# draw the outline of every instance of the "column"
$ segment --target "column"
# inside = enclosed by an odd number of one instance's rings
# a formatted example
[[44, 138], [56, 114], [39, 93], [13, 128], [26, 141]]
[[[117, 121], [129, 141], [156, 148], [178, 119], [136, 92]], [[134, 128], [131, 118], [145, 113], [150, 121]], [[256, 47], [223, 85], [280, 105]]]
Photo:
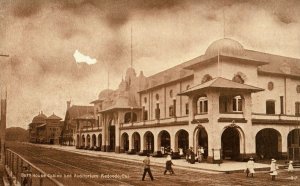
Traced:
[[144, 135], [146, 134], [142, 133], [140, 135], [140, 152], [143, 152], [145, 149], [144, 145], [145, 145]]
[[171, 145], [170, 143], [171, 148], [173, 151], [174, 152], [178, 152], [178, 143], [177, 145], [176, 140], [175, 133], [172, 137], [170, 133], [170, 139], [171, 137], [170, 141]]
[[157, 136], [154, 132], [154, 151], [157, 151], [155, 152], [160, 151], [160, 147], [158, 145], [158, 134]]
[[106, 139], [107, 133], [106, 118], [103, 114], [102, 117], [103, 115], [102, 120], [102, 144], [101, 151], [104, 151], [105, 152], [107, 147], [107, 143]]
[[211, 149], [215, 149], [217, 150], [221, 149], [221, 135], [222, 128], [220, 128], [218, 121], [220, 113], [219, 112], [219, 101], [220, 93], [215, 91], [210, 91], [207, 93], [208, 103], [208, 111], [209, 125], [206, 129], [208, 134], [208, 156], [207, 161], [211, 163], [219, 163], [222, 161], [215, 161], [213, 158], [213, 150]]
[[120, 153], [120, 135], [119, 124], [119, 120], [118, 123], [115, 124], [115, 151], [116, 153]]
[[197, 149], [197, 148], [194, 143], [193, 132], [189, 132], [188, 130], [189, 136], [188, 135], [189, 143], [189, 147], [192, 147], [195, 153]]
[[132, 136], [132, 134], [130, 133], [128, 133], [128, 138], [129, 146], [129, 150], [127, 151], [132, 151], [133, 149], [133, 144], [132, 139], [133, 141]]
[[[282, 149], [282, 150], [281, 154], [282, 158], [287, 158], [288, 154], [288, 149], [287, 144], [288, 144], [287, 140], [288, 132], [285, 132], [285, 131], [281, 133], [282, 137], [281, 135], [281, 141], [282, 139], [281, 144], [279, 141], [278, 145], [278, 149]], [[299, 136], [297, 137], [299, 138]], [[297, 140], [299, 141], [299, 139]]]

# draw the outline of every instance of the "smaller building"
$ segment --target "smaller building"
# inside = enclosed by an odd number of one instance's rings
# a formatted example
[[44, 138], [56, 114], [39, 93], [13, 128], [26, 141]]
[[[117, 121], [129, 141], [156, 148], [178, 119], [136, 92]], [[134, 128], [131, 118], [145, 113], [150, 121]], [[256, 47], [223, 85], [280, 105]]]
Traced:
[[75, 145], [75, 139], [76, 133], [80, 131], [90, 127], [94, 128], [96, 131], [97, 127], [96, 125], [96, 121], [94, 118], [94, 107], [92, 106], [72, 105], [71, 107], [71, 102], [67, 100], [67, 108], [62, 130], [61, 135], [61, 142], [59, 142], [63, 145]]
[[54, 114], [54, 113], [50, 116], [48, 117], [41, 112], [39, 115], [35, 116], [32, 121], [29, 125], [29, 141], [32, 143], [56, 144], [59, 144], [59, 139], [61, 132], [63, 124], [62, 119]]

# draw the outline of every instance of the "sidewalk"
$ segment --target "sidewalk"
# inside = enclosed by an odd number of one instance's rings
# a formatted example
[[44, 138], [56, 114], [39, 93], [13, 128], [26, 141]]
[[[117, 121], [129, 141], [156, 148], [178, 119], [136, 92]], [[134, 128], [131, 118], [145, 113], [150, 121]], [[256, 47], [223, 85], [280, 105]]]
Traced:
[[[211, 173], [222, 173], [243, 172], [247, 162], [243, 162], [225, 161], [221, 164], [201, 163], [190, 164], [184, 159], [174, 159], [173, 162], [176, 168], [187, 169], [195, 171]], [[131, 161], [136, 162], [142, 162], [145, 156], [134, 155], [130, 155], [123, 153], [118, 154], [113, 152], [109, 152], [95, 151], [89, 150], [77, 149], [73, 146], [46, 145], [33, 144], [27, 143], [31, 145], [41, 146], [41, 147], [54, 149], [66, 151], [84, 155], [94, 156], [95, 157], [99, 157], [104, 156], [108, 158]], [[157, 158], [151, 157], [151, 161], [153, 165], [161, 166], [165, 167], [165, 158]], [[269, 170], [270, 165], [268, 164], [255, 163], [255, 167], [256, 171], [264, 171]]]

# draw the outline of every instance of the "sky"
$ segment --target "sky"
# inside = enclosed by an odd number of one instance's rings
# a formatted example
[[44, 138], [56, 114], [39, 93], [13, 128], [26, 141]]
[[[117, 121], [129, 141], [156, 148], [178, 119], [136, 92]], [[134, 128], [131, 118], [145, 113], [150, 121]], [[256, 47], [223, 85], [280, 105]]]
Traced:
[[[300, 58], [300, 1], [294, 0], [160, 0], [0, 0], [0, 54], [8, 54], [10, 57], [0, 57], [0, 78], [1, 96], [5, 95], [5, 86], [8, 93], [8, 106], [7, 127], [18, 127], [27, 128], [33, 117], [41, 111], [48, 116], [54, 113], [64, 119], [66, 108], [66, 101], [70, 100], [73, 105], [88, 105], [97, 98], [100, 91], [108, 87], [107, 76], [109, 70], [109, 88], [116, 89], [130, 64], [131, 58], [131, 28], [132, 30], [132, 57], [133, 65], [138, 75], [141, 69], [146, 77], [201, 55], [213, 41], [225, 37], [237, 40], [247, 49], [297, 58]], [[94, 64], [76, 63], [74, 56], [76, 51], [97, 63]]]

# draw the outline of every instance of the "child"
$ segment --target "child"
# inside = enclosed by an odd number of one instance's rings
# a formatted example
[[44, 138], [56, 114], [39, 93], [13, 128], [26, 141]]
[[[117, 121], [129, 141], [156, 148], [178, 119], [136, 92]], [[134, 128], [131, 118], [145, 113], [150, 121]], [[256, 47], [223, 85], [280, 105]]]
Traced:
[[294, 170], [293, 165], [293, 161], [289, 161], [288, 165], [289, 163], [288, 168], [288, 172], [293, 172]]
[[249, 172], [251, 175], [251, 177], [253, 177], [255, 172], [254, 169], [254, 162], [252, 157], [251, 156], [248, 162], [247, 161], [246, 174], [248, 178]]

